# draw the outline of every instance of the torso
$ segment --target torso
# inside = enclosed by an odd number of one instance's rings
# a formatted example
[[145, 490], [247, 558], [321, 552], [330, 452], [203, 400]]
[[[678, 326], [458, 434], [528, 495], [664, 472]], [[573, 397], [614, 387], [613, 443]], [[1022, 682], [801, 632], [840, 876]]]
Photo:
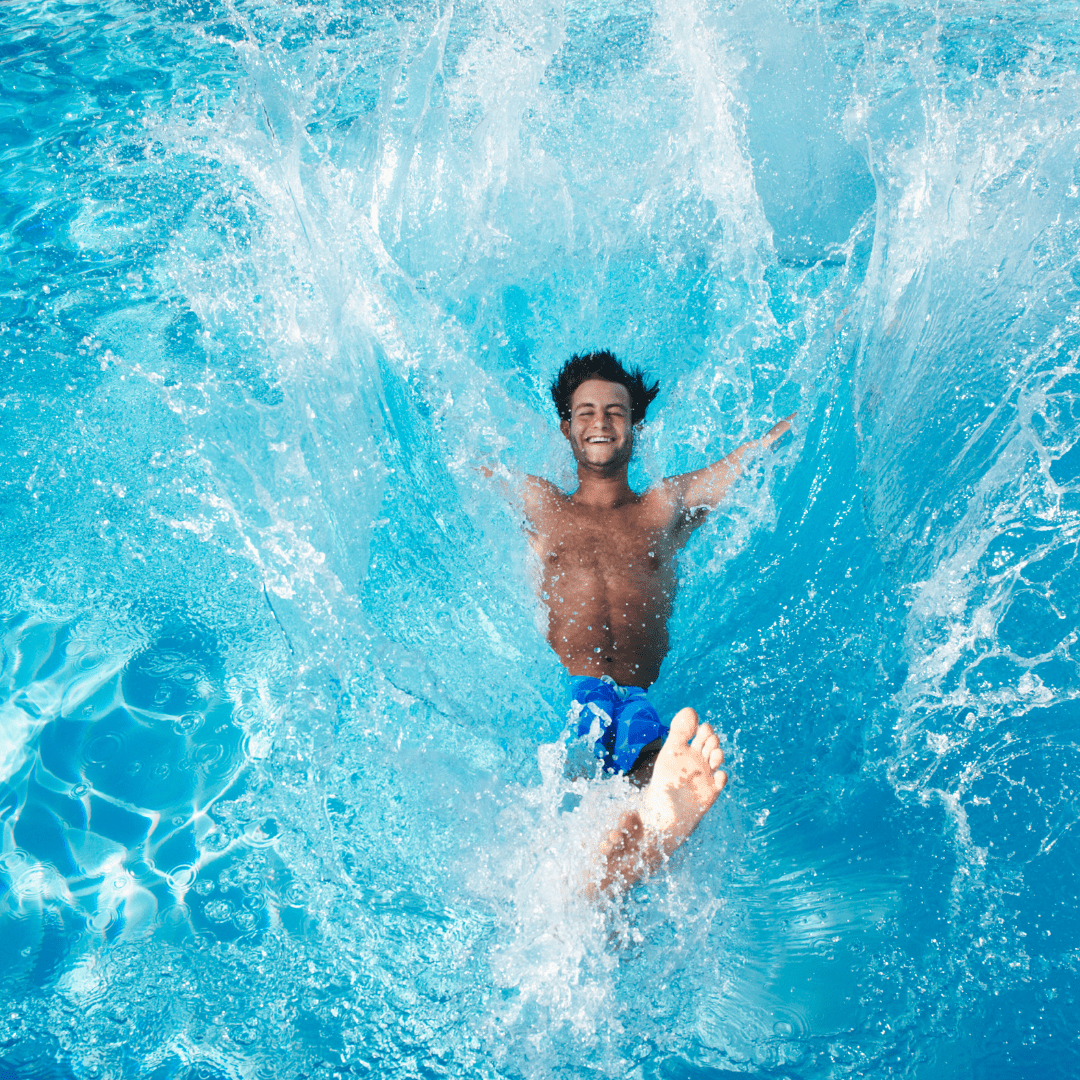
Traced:
[[529, 539], [542, 564], [541, 596], [549, 610], [548, 640], [572, 675], [609, 676], [620, 684], [647, 687], [656, 680], [669, 643], [667, 625], [675, 593], [675, 553], [685, 538], [681, 533], [672, 496], [663, 484], [612, 509], [580, 506], [548, 482], [533, 480], [526, 507], [533, 530]]

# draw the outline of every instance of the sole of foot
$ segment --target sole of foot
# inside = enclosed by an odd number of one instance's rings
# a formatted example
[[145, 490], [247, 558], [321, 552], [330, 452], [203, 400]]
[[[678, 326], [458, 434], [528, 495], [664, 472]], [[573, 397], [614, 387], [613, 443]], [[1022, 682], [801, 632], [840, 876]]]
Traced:
[[658, 837], [665, 854], [669, 854], [691, 834], [726, 784], [728, 775], [719, 767], [725, 762], [718, 738], [709, 724], [699, 722], [697, 713], [691, 708], [683, 708], [672, 719], [670, 731], [656, 759], [650, 782], [642, 795], [640, 812], [644, 827]]

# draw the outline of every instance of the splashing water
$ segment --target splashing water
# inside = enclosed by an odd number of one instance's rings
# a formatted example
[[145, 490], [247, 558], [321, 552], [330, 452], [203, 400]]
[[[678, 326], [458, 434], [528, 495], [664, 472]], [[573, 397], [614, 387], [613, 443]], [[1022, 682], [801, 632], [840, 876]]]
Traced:
[[[4, 288], [0, 290], [3, 646], [0, 713], [0, 1075], [86, 1077], [602, 1076], [623, 1077], [1075, 1077], [1080, 924], [1072, 893], [1080, 863], [1077, 638], [1080, 615], [1080, 88], [1073, 4], [549, 3], [434, 4], [13, 2], [0, 9]], [[600, 346], [662, 379], [630, 476], [635, 486], [710, 462], [797, 408], [797, 437], [753, 468], [682, 555], [670, 654], [651, 696], [664, 715], [689, 702], [723, 733], [733, 780], [694, 838], [656, 875], [607, 911], [583, 899], [592, 847], [632, 796], [623, 781], [594, 782], [567, 765], [565, 676], [545, 640], [517, 505], [480, 476], [480, 463], [573, 481], [545, 386], [568, 353]]]

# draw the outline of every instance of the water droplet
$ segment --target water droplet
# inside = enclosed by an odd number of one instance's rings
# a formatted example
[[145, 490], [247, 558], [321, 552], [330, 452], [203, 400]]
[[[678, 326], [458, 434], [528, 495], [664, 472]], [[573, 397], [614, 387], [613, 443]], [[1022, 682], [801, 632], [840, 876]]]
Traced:
[[190, 910], [185, 904], [176, 904], [166, 909], [161, 916], [161, 920], [165, 925], [175, 927], [187, 922], [190, 917]]
[[794, 1030], [793, 1026], [789, 1022], [780, 1020], [776, 1022], [773, 1027], [774, 1032], [777, 1036], [784, 1037], [792, 1035]]
[[297, 906], [302, 904], [306, 894], [306, 890], [303, 884], [299, 882], [293, 882], [287, 889], [284, 895], [285, 902], [291, 906]]
[[200, 769], [204, 770], [208, 770], [220, 760], [224, 753], [224, 748], [219, 744], [205, 744], [199, 748], [195, 755], [195, 759]]
[[274, 818], [267, 818], [261, 820], [247, 823], [244, 827], [245, 839], [253, 846], [259, 847], [271, 844], [278, 836], [280, 832], [280, 827]]
[[95, 933], [104, 933], [116, 920], [116, 912], [110, 909], [106, 909], [97, 912], [88, 918], [87, 923], [88, 927]]
[[174, 729], [180, 734], [186, 735], [192, 733], [198, 729], [202, 722], [202, 717], [199, 713], [190, 712], [182, 715], [174, 721]]
[[190, 865], [181, 865], [176, 867], [168, 873], [167, 878], [169, 885], [173, 888], [185, 888], [190, 886], [197, 876], [197, 871], [195, 867]]
[[123, 741], [119, 735], [114, 733], [110, 733], [98, 737], [91, 741], [87, 747], [84, 756], [86, 761], [93, 764], [101, 764], [112, 758], [122, 749]]
[[14, 849], [0, 856], [0, 866], [6, 870], [13, 870], [23, 865], [27, 860], [27, 856], [26, 852], [20, 849]]
[[71, 789], [70, 794], [72, 798], [80, 799], [87, 794], [90, 789], [88, 785], [84, 783], [81, 783], [76, 785]]
[[50, 875], [44, 866], [39, 864], [24, 871], [14, 882], [12, 892], [21, 899], [31, 899], [42, 895], [46, 890]]

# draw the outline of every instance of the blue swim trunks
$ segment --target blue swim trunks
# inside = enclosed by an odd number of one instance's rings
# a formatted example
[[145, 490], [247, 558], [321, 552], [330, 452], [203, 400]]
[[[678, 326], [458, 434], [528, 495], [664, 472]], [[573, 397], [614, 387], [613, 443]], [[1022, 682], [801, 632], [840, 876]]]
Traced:
[[670, 727], [663, 724], [641, 687], [621, 686], [606, 676], [602, 678], [572, 677], [571, 724], [576, 724], [577, 737], [593, 736], [595, 757], [602, 759], [605, 773], [628, 773], [636, 762], [643, 748], [658, 738], [666, 738]]

